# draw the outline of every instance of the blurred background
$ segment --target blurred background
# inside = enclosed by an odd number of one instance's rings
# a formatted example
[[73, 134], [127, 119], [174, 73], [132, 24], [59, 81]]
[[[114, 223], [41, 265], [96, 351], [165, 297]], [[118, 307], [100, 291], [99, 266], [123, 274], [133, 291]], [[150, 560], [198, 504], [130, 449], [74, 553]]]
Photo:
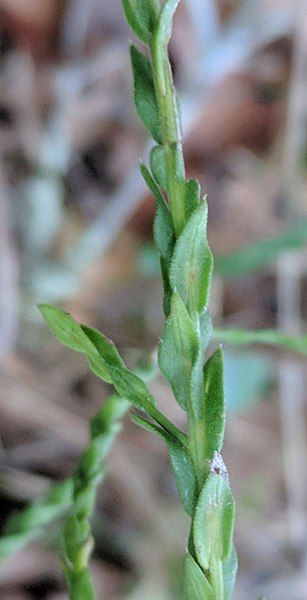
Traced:
[[[146, 160], [150, 146], [132, 104], [128, 44], [131, 35], [124, 21], [119, 0], [0, 0], [0, 394], [1, 448], [0, 500], [2, 528], [15, 511], [42, 497], [52, 481], [59, 481], [71, 474], [88, 437], [88, 422], [110, 390], [90, 373], [82, 357], [60, 346], [46, 329], [35, 306], [40, 302], [56, 303], [72, 312], [75, 318], [100, 329], [113, 339], [131, 366], [155, 349], [163, 320], [158, 264], [151, 237], [154, 206], [138, 171], [139, 156]], [[182, 101], [185, 151], [189, 176], [199, 178], [210, 202], [209, 237], [216, 261], [211, 310], [216, 327], [275, 328], [292, 336], [303, 332], [306, 315], [307, 163], [307, 0], [187, 0], [179, 6], [170, 50], [175, 79]], [[304, 361], [299, 353], [263, 346], [238, 348], [225, 345], [225, 377], [229, 416], [224, 453], [237, 503], [236, 543], [241, 565], [234, 600], [256, 599], [263, 593], [268, 600], [303, 600], [307, 598], [307, 512]], [[97, 545], [91, 562], [98, 600], [178, 600], [182, 574], [181, 561], [189, 525], [180, 508], [164, 444], [127, 421], [109, 457], [107, 480], [100, 489], [93, 527]], [[52, 527], [45, 540], [33, 543], [1, 565], [0, 594], [2, 600], [65, 600], [67, 595], [56, 551], [57, 526]], [[151, 387], [170, 416], [182, 427], [185, 418], [160, 378]]]

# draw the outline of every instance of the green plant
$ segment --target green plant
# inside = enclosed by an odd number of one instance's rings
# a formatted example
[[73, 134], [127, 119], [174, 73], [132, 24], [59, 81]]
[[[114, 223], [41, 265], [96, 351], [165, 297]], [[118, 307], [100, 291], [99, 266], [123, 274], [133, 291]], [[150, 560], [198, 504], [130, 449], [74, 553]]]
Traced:
[[128, 21], [135, 34], [148, 48], [148, 54], [141, 53], [135, 46], [130, 47], [134, 79], [134, 94], [137, 111], [156, 143], [150, 154], [150, 169], [141, 164], [141, 172], [153, 194], [157, 207], [154, 225], [154, 241], [159, 252], [164, 289], [163, 303], [165, 322], [159, 346], [158, 359], [161, 372], [172, 388], [175, 398], [187, 415], [187, 433], [183, 432], [160, 411], [143, 378], [128, 369], [113, 344], [102, 333], [76, 322], [67, 312], [43, 304], [40, 309], [54, 335], [65, 345], [85, 355], [91, 368], [96, 375], [115, 388], [116, 394], [102, 408], [91, 424], [91, 443], [82, 457], [70, 484], [72, 488], [72, 502], [63, 533], [63, 549], [64, 567], [71, 600], [92, 600], [95, 596], [88, 572], [88, 563], [93, 544], [90, 527], [90, 519], [94, 506], [97, 484], [103, 473], [101, 462], [118, 428], [118, 419], [130, 405], [140, 411], [133, 414], [134, 422], [159, 436], [166, 442], [179, 494], [185, 510], [191, 518], [191, 529], [185, 559], [184, 595], [189, 600], [230, 600], [238, 567], [233, 545], [234, 501], [230, 490], [227, 471], [220, 453], [223, 442], [225, 423], [225, 406], [223, 384], [223, 353], [219, 347], [204, 364], [204, 355], [212, 334], [212, 327], [208, 307], [213, 261], [206, 235], [207, 219], [207, 205], [196, 180], [186, 178], [181, 141], [180, 116], [167, 50], [172, 28], [172, 18], [180, 0], [166, 0], [161, 7], [159, 0], [123, 0], [123, 6]]
[[[145, 415], [134, 414], [133, 421], [161, 436], [167, 444], [178, 489], [184, 508], [191, 518], [191, 533], [185, 559], [185, 595], [189, 600], [206, 599], [231, 599], [237, 566], [233, 545], [234, 501], [229, 487], [227, 471], [220, 453], [223, 441], [225, 421], [222, 350], [218, 348], [204, 365], [204, 354], [211, 336], [211, 320], [207, 309], [213, 264], [212, 256], [206, 237], [207, 205], [197, 181], [186, 179], [181, 140], [180, 120], [167, 49], [172, 27], [172, 19], [179, 0], [167, 0], [162, 7], [156, 0], [138, 1], [123, 0], [126, 17], [133, 30], [150, 51], [149, 56], [141, 53], [135, 46], [131, 47], [135, 102], [138, 113], [156, 142], [150, 157], [151, 171], [143, 164], [141, 171], [155, 198], [157, 207], [154, 229], [154, 240], [160, 255], [164, 290], [164, 311], [166, 319], [159, 346], [158, 361], [162, 373], [171, 386], [176, 400], [187, 413], [188, 433], [183, 433], [159, 410], [144, 381], [128, 369], [112, 343], [99, 332], [77, 323], [68, 313], [46, 305], [39, 307], [54, 334], [67, 346], [86, 355], [91, 369], [106, 382], [113, 385], [123, 404], [128, 403], [140, 410]], [[64, 561], [70, 596], [74, 600], [95, 598], [88, 574], [88, 559], [92, 546], [89, 520], [93, 507], [97, 479], [100, 474], [100, 419], [91, 430], [92, 442], [82, 458], [73, 480], [73, 505], [64, 529]]]

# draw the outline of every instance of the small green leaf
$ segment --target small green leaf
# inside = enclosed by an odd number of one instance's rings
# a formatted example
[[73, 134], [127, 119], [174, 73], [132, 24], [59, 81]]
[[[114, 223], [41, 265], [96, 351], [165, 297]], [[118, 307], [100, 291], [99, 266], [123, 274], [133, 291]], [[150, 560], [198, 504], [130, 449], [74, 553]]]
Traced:
[[162, 94], [164, 96], [166, 92], [165, 85], [164, 72], [166, 52], [167, 47], [171, 34], [173, 17], [180, 0], [166, 0], [161, 11], [159, 21], [158, 27], [157, 27], [153, 37], [153, 43], [158, 83]]
[[171, 285], [169, 279], [169, 261], [161, 257], [160, 261], [162, 278], [163, 280], [164, 293], [163, 300], [163, 308], [165, 316], [168, 317], [170, 313], [171, 304], [172, 290]]
[[124, 366], [124, 363], [115, 346], [113, 342], [110, 340], [103, 334], [99, 331], [86, 325], [81, 324], [81, 327], [83, 331], [90, 340], [94, 345], [99, 355], [103, 357], [107, 364], [111, 364], [119, 366]]
[[206, 433], [206, 456], [210, 461], [215, 451], [220, 451], [223, 443], [225, 424], [225, 401], [223, 375], [223, 354], [221, 349], [217, 349], [206, 363], [204, 369], [204, 400], [203, 411]]
[[40, 304], [38, 308], [47, 322], [50, 329], [57, 339], [66, 346], [76, 351], [90, 354], [97, 353], [96, 348], [84, 332], [81, 327], [73, 318], [69, 313], [56, 307], [44, 304]]
[[107, 338], [102, 333], [95, 329], [89, 327], [85, 325], [80, 325], [83, 331], [96, 348], [98, 355], [94, 354], [87, 354], [88, 362], [91, 369], [97, 376], [108, 383], [112, 383], [112, 378], [109, 372], [109, 364], [120, 366], [124, 366], [124, 363], [112, 341]]
[[145, 384], [139, 377], [127, 369], [125, 368], [110, 365], [110, 372], [113, 380], [113, 384], [119, 395], [125, 398], [135, 406], [146, 412], [153, 406], [155, 405], [155, 401]]
[[193, 465], [188, 450], [182, 446], [182, 445], [172, 441], [168, 441], [168, 448], [173, 471], [178, 491], [182, 502], [187, 514], [192, 517], [195, 506], [197, 494], [197, 482]]
[[209, 343], [212, 336], [213, 331], [211, 317], [206, 306], [202, 313], [193, 316], [193, 320], [199, 334], [200, 344], [201, 348], [201, 353], [204, 353]]
[[[151, 38], [151, 34], [149, 25], [148, 12], [147, 8], [148, 8], [147, 2], [138, 2], [137, 6], [130, 0], [122, 0], [123, 7], [125, 16], [129, 25], [135, 34], [142, 42], [146, 44], [150, 44]], [[140, 6], [144, 6], [143, 10], [140, 10]]]
[[160, 145], [158, 146], [154, 146], [150, 154], [150, 166], [154, 177], [159, 186], [163, 190], [167, 190], [167, 176], [164, 147]]
[[206, 237], [207, 213], [207, 204], [204, 202], [196, 208], [178, 239], [175, 245], [170, 272], [170, 280], [173, 289], [179, 293], [190, 314], [197, 312], [202, 312], [208, 301], [213, 263], [212, 255]]
[[138, 415], [134, 414], [130, 417], [133, 422], [147, 431], [154, 433], [163, 439], [168, 443], [172, 438], [172, 436], [165, 430], [161, 427], [156, 425], [156, 424], [150, 422], [146, 419]]
[[186, 409], [189, 401], [190, 393], [190, 381], [192, 369], [198, 355], [199, 348], [199, 344], [196, 332], [191, 319], [179, 295], [174, 293], [171, 300], [171, 308], [170, 315], [165, 324], [159, 346], [158, 356], [158, 360], [161, 371], [172, 387], [176, 399], [182, 408]]
[[235, 582], [238, 566], [238, 561], [236, 553], [234, 546], [232, 546], [231, 552], [228, 559], [224, 560], [222, 567], [223, 571], [224, 593], [224, 600], [232, 600], [233, 594], [233, 590]]
[[204, 386], [205, 386], [203, 370], [204, 357], [205, 351], [212, 335], [212, 322], [207, 308], [200, 314], [196, 313], [193, 317], [193, 321], [197, 331], [200, 342], [200, 345], [198, 355], [193, 367], [191, 378], [191, 385], [190, 389], [191, 397], [191, 404], [195, 418], [198, 420], [203, 420], [204, 406]]
[[74, 577], [72, 583], [70, 587], [70, 597], [76, 600], [95, 600], [95, 593], [93, 589], [89, 573], [87, 569], [84, 569], [79, 573], [77, 578]]
[[198, 565], [193, 558], [190, 553], [187, 553], [185, 557], [185, 575], [184, 596], [185, 600], [216, 600], [213, 590], [204, 573]]
[[139, 51], [133, 44], [131, 47], [131, 58], [134, 77], [134, 95], [136, 108], [140, 117], [152, 136], [158, 143], [162, 143], [162, 137], [159, 112], [155, 90], [152, 68], [151, 64], [147, 57]]
[[259, 344], [284, 347], [303, 354], [307, 354], [307, 335], [295, 336], [286, 335], [278, 331], [271, 329], [255, 330], [231, 329], [214, 330], [214, 339], [234, 345], [238, 346], [242, 345]]
[[148, 411], [148, 415], [156, 421], [157, 425], [138, 415], [132, 415], [132, 421], [138, 425], [151, 432], [162, 437], [167, 444], [173, 443], [181, 446], [186, 447], [187, 443], [187, 436], [181, 431], [172, 423], [159, 411], [155, 407], [151, 407]]
[[188, 179], [185, 184], [185, 206], [187, 221], [200, 203], [200, 199], [201, 191], [199, 181], [195, 179]]
[[204, 570], [210, 569], [210, 565], [217, 560], [226, 561], [229, 557], [231, 553], [235, 510], [234, 501], [228, 484], [226, 480], [223, 476], [212, 473], [208, 477], [206, 482], [200, 494], [195, 511], [193, 526], [193, 536], [195, 549], [198, 561]]
[[64, 540], [65, 544], [65, 552], [69, 561], [74, 564], [78, 559], [78, 555], [80, 551], [80, 547], [86, 542], [88, 536], [89, 530], [89, 524], [86, 522], [80, 522], [73, 513], [65, 522]]
[[172, 254], [174, 243], [174, 235], [172, 219], [169, 209], [159, 188], [145, 165], [141, 164], [140, 170], [146, 183], [152, 192], [155, 200], [156, 201], [157, 211], [155, 218], [153, 229], [155, 244], [162, 257], [168, 261], [170, 261]]

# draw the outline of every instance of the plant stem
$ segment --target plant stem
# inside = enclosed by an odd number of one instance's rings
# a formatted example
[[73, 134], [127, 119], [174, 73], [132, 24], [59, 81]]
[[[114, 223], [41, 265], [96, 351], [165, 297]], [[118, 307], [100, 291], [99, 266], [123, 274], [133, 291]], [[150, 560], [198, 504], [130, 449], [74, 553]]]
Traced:
[[73, 500], [71, 512], [64, 527], [64, 559], [65, 573], [69, 589], [70, 600], [94, 600], [95, 595], [88, 571], [88, 563], [93, 545], [91, 533], [90, 519], [92, 514], [96, 498], [97, 487], [103, 476], [104, 470], [101, 464], [121, 427], [120, 420], [130, 404], [120, 396], [114, 395], [107, 400], [91, 422], [91, 442], [81, 458], [73, 479]]

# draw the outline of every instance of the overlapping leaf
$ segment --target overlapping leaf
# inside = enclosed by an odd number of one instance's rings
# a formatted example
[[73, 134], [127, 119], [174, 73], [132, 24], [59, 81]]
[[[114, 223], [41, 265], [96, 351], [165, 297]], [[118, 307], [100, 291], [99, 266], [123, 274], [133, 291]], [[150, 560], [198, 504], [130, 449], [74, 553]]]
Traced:
[[207, 304], [208, 300], [213, 264], [212, 254], [208, 244], [206, 236], [207, 216], [207, 205], [204, 201], [196, 209], [193, 213], [178, 239], [175, 246], [170, 272], [170, 279], [173, 289], [177, 291], [190, 314], [197, 312], [201, 313]]
[[232, 548], [232, 542], [235, 510], [233, 497], [228, 484], [226, 480], [223, 476], [212, 473], [209, 476], [201, 492], [196, 506], [193, 525], [193, 537], [196, 554], [199, 562], [203, 569], [210, 569], [216, 560], [226, 561], [230, 556]]
[[202, 570], [193, 558], [190, 553], [187, 553], [185, 557], [185, 583], [184, 596], [185, 600], [216, 600], [214, 592], [203, 571]]
[[190, 396], [190, 382], [193, 366], [197, 358], [199, 351], [199, 344], [197, 335], [192, 321], [179, 295], [174, 293], [171, 300], [171, 308], [170, 315], [165, 324], [159, 346], [158, 360], [161, 371], [171, 385], [177, 401], [183, 409], [187, 408]]
[[220, 451], [222, 447], [224, 435], [225, 423], [225, 401], [223, 375], [223, 355], [221, 349], [217, 349], [207, 362], [204, 368], [204, 403], [201, 412], [204, 420], [206, 432], [205, 436], [206, 440], [206, 456], [210, 461], [215, 451]]
[[136, 5], [136, 2], [132, 0], [122, 0], [123, 7], [125, 15], [129, 25], [137, 37], [145, 44], [149, 44], [151, 40], [150, 21], [147, 1], [143, 0], [141, 4], [139, 1]]
[[174, 243], [174, 234], [171, 214], [162, 194], [157, 184], [144, 164], [142, 164], [140, 168], [144, 179], [151, 191], [156, 202], [157, 210], [154, 223], [154, 238], [155, 244], [162, 257], [166, 260], [170, 261], [172, 254]]
[[165, 151], [163, 146], [159, 145], [152, 148], [150, 155], [150, 166], [154, 177], [161, 189], [165, 191], [167, 188], [167, 173], [165, 159]]
[[144, 124], [153, 137], [159, 144], [162, 143], [162, 136], [159, 112], [155, 90], [154, 81], [151, 63], [146, 56], [139, 51], [133, 44], [131, 47], [131, 58], [134, 77], [134, 93], [135, 105], [138, 113]]

